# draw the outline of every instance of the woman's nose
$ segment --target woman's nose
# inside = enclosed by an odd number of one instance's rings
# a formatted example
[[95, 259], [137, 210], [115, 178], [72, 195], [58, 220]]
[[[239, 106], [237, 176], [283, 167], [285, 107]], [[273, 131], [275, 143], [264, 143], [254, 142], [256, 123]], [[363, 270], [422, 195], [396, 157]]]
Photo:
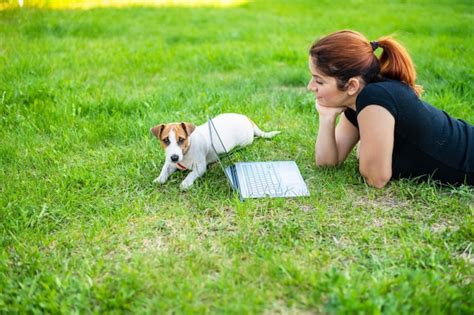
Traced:
[[308, 90], [314, 92], [316, 92], [316, 87], [314, 83], [313, 85], [313, 80], [311, 79], [308, 84], [307, 87]]

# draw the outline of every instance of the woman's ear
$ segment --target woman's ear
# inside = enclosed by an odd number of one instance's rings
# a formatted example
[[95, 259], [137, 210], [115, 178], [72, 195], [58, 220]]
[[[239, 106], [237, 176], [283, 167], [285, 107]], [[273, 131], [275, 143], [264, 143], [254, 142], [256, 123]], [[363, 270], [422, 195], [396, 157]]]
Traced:
[[350, 78], [346, 85], [347, 87], [346, 92], [351, 96], [355, 95], [359, 92], [362, 87], [362, 85], [358, 78], [354, 77], [352, 78]]

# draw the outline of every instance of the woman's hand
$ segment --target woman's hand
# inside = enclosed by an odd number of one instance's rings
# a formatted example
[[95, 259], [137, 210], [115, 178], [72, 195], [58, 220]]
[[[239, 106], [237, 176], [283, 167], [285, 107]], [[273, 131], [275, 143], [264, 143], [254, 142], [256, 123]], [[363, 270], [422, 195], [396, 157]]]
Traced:
[[315, 107], [318, 112], [320, 116], [326, 117], [330, 117], [335, 118], [347, 109], [346, 107], [328, 107], [320, 105], [316, 102]]

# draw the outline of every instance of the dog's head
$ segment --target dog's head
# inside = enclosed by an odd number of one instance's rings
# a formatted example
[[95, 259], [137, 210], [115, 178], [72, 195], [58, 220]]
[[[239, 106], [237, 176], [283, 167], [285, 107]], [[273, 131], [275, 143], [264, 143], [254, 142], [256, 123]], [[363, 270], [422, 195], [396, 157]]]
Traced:
[[195, 130], [196, 126], [192, 124], [183, 122], [181, 123], [161, 124], [151, 128], [150, 131], [159, 141], [166, 153], [166, 160], [171, 163], [178, 163], [182, 161], [184, 156], [187, 152], [190, 146], [190, 137], [191, 133]]

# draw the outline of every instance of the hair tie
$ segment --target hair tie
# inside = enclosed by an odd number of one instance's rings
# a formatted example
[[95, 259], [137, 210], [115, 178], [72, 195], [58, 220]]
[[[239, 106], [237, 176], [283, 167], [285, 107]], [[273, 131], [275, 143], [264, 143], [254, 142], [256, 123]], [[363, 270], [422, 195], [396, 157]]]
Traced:
[[370, 44], [372, 48], [373, 52], [374, 51], [379, 47], [379, 45], [378, 41], [371, 41]]

